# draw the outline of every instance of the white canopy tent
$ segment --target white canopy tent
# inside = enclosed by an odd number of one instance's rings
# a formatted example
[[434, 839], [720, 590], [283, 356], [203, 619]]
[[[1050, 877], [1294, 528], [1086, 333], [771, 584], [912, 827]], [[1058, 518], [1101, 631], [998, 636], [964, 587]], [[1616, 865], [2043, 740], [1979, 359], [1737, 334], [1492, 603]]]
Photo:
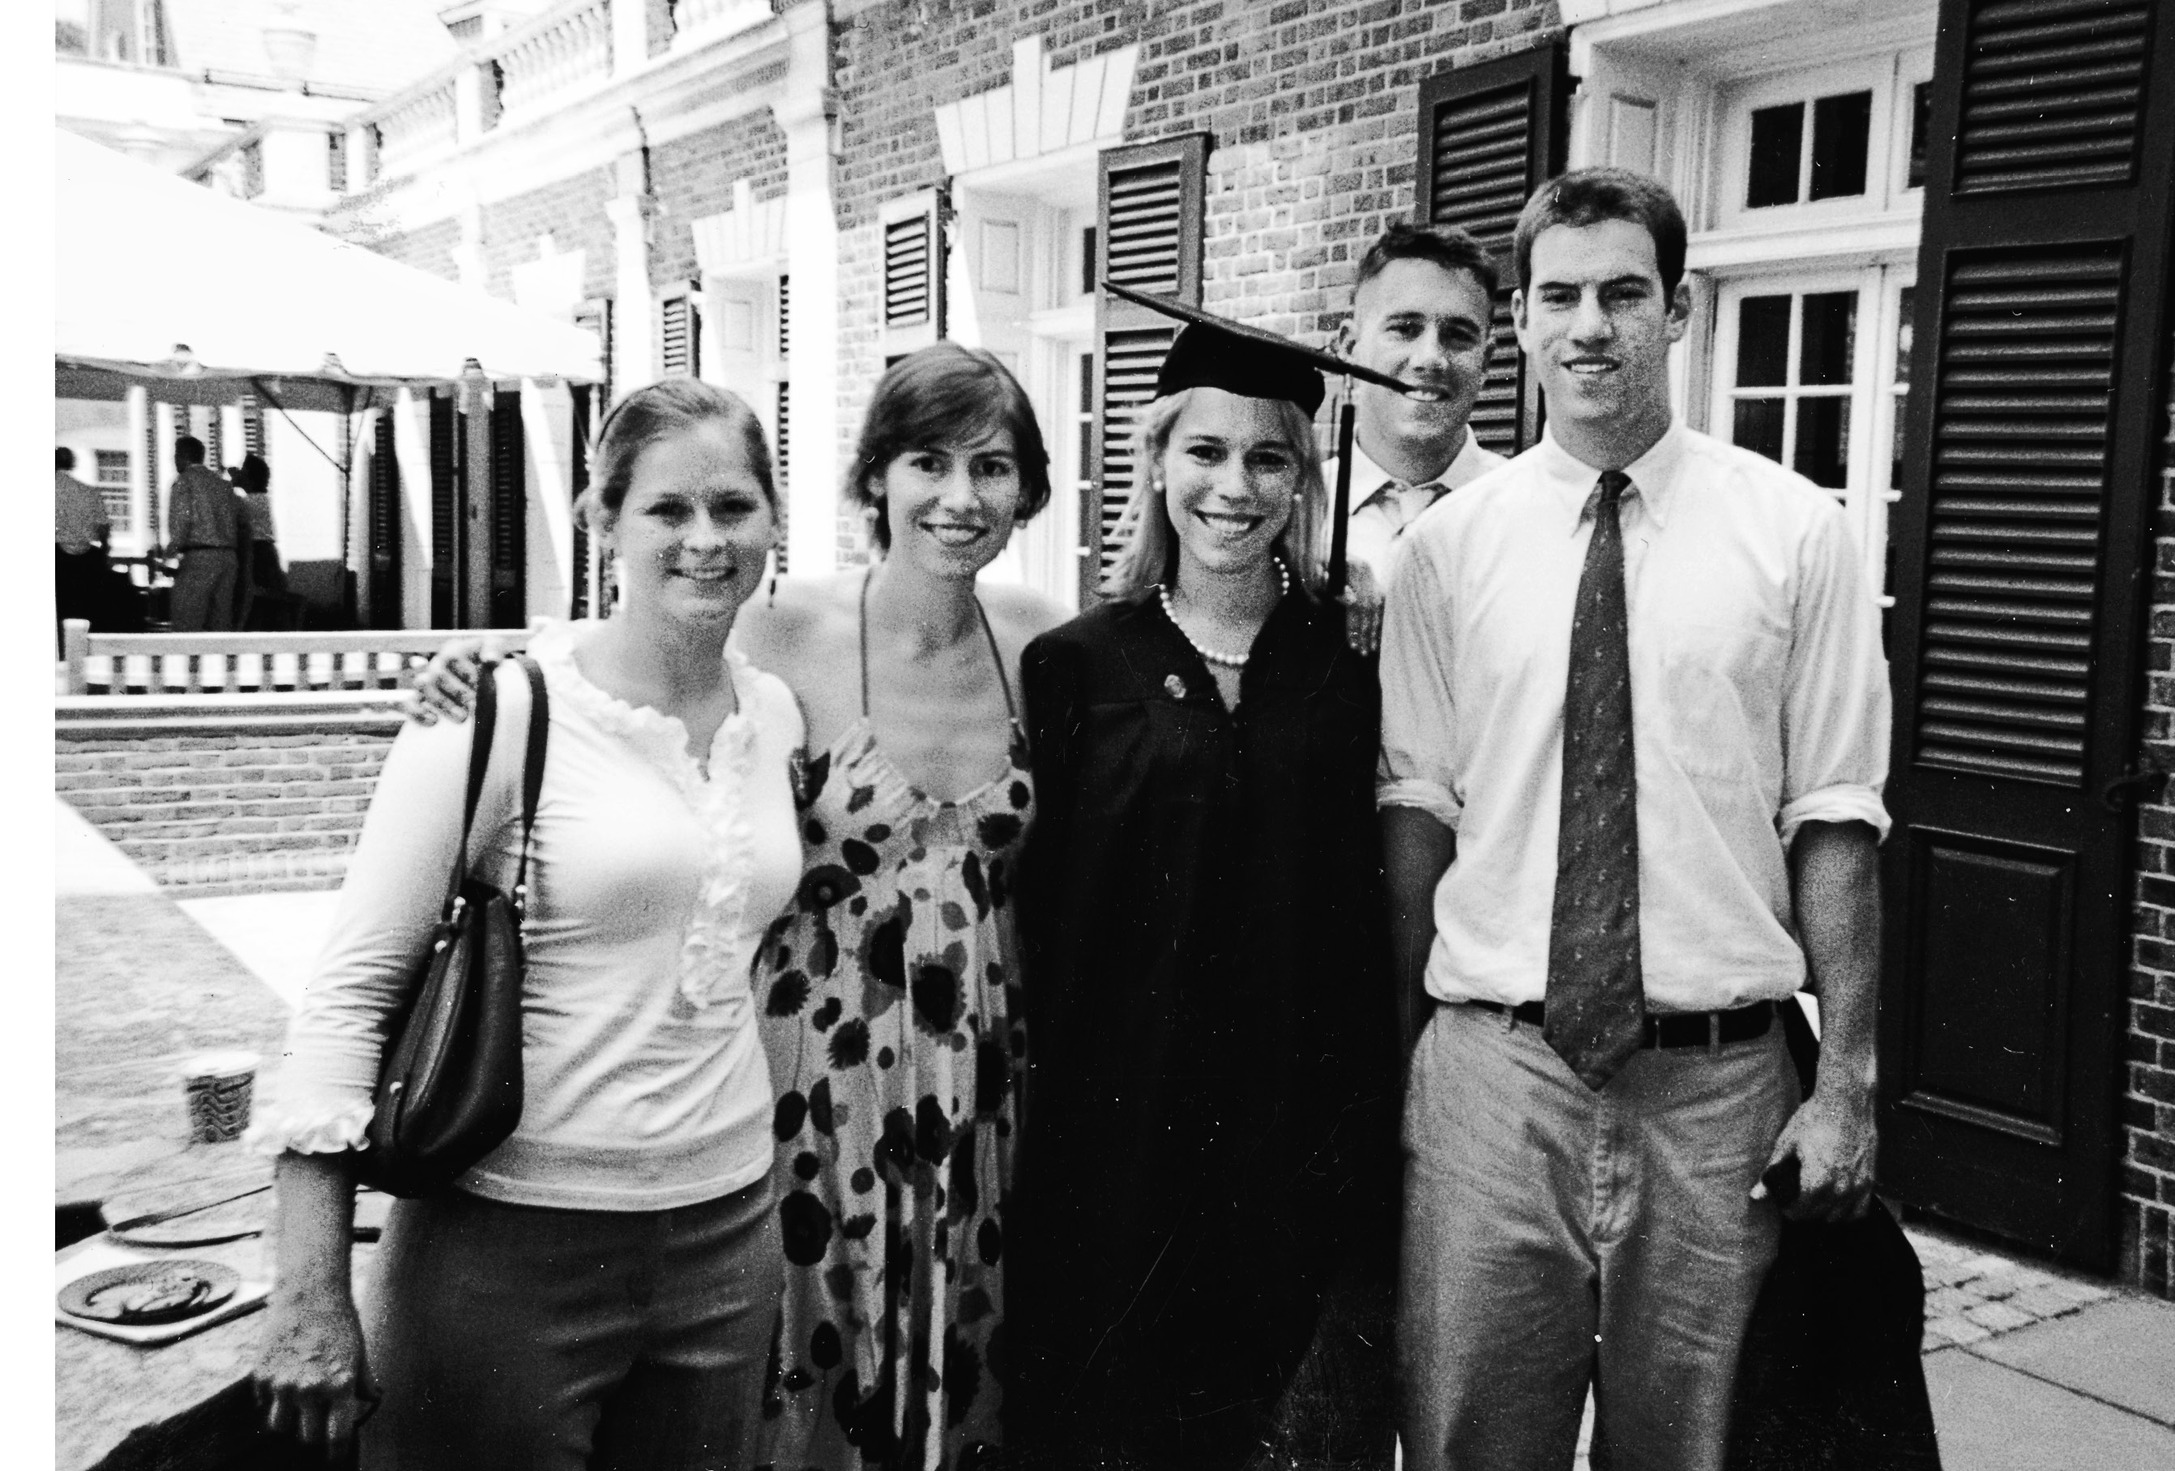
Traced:
[[340, 411], [368, 400], [353, 389], [456, 381], [478, 370], [487, 380], [602, 381], [598, 344], [590, 333], [437, 277], [147, 166], [64, 131], [56, 131], [57, 227], [55, 341], [57, 397], [112, 399], [143, 383], [163, 402], [228, 403], [260, 379], [290, 406]]
[[[339, 566], [355, 568], [357, 452], [368, 454], [354, 416], [374, 409], [392, 413], [410, 541], [426, 544], [412, 496], [430, 485], [429, 458], [413, 416], [396, 408], [405, 387], [420, 401], [434, 385], [510, 388], [595, 383], [604, 379], [598, 341], [590, 332], [452, 282], [150, 167], [73, 134], [56, 130], [55, 398], [113, 402], [181, 405], [232, 405], [246, 396], [282, 420], [327, 463], [338, 504], [309, 495], [307, 469], [291, 469], [278, 478], [300, 523], [330, 531]], [[564, 456], [551, 453], [535, 394], [522, 409], [541, 480], [533, 489], [547, 535], [516, 554], [543, 576], [546, 597], [568, 576], [570, 527]], [[151, 526], [158, 525], [155, 450], [131, 470], [132, 495], [142, 497]], [[348, 433], [309, 432], [294, 417], [313, 412], [343, 417]], [[412, 617], [418, 588], [403, 592]]]

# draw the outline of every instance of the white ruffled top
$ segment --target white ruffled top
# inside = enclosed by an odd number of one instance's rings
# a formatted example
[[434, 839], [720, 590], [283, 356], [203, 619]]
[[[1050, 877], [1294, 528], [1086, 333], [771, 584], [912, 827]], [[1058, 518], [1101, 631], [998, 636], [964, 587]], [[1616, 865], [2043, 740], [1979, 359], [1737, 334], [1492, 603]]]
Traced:
[[[583, 676], [573, 657], [586, 625], [548, 625], [529, 645], [551, 694], [549, 746], [531, 861], [524, 1010], [524, 1113], [518, 1132], [459, 1183], [475, 1193], [516, 1203], [588, 1209], [663, 1209], [709, 1199], [760, 1179], [770, 1166], [770, 1083], [756, 1031], [750, 969], [764, 930], [793, 897], [801, 858], [787, 767], [803, 736], [798, 708], [784, 684], [727, 652], [741, 710], [722, 724], [704, 760], [692, 756], [681, 720], [615, 699]], [[290, 1032], [287, 1062], [267, 1084], [250, 1139], [262, 1151], [328, 1152], [360, 1144], [370, 1116], [381, 1029], [424, 951], [441, 906], [456, 844], [470, 726], [406, 727], [388, 755], [323, 958]], [[525, 680], [502, 670], [499, 727], [471, 846], [479, 876], [510, 889], [518, 858], [519, 768], [529, 705]]]

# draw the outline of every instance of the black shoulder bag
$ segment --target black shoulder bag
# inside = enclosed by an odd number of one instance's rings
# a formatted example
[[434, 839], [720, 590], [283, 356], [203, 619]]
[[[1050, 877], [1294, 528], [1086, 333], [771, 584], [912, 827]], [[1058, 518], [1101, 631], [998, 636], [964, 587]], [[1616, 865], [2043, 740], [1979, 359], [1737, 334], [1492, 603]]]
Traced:
[[519, 867], [511, 896], [469, 874], [469, 838], [484, 782], [496, 724], [495, 666], [487, 665], [479, 679], [460, 843], [441, 919], [405, 1007], [389, 1017], [366, 1147], [352, 1155], [356, 1180], [396, 1196], [415, 1197], [443, 1189], [512, 1134], [522, 1113], [522, 924], [534, 817], [540, 792], [548, 735], [548, 698], [541, 670], [526, 655], [516, 655], [533, 691], [522, 782], [522, 834]]

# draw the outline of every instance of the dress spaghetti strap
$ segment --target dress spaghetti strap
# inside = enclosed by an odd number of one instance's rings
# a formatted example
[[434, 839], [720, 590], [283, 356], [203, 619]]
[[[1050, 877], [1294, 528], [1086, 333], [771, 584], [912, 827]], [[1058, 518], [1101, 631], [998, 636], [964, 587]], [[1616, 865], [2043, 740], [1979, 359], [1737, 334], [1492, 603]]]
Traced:
[[[874, 571], [872, 567], [864, 576], [859, 596], [857, 636], [860, 672], [861, 712], [864, 719], [870, 718], [870, 708], [866, 605], [869, 585]], [[977, 596], [975, 600], [976, 612], [993, 658], [1006, 704], [1008, 721], [1017, 731], [1018, 717], [1014, 694], [1000, 649], [984, 607]]]

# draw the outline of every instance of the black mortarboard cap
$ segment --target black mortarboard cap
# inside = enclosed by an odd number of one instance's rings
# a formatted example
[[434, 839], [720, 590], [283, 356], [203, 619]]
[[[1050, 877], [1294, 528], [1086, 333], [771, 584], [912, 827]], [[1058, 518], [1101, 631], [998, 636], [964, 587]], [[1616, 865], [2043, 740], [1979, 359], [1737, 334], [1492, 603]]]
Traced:
[[1156, 383], [1156, 397], [1199, 386], [1214, 386], [1244, 397], [1288, 400], [1312, 415], [1324, 400], [1323, 374], [1351, 376], [1402, 392], [1432, 395], [1434, 391], [1296, 342], [1272, 332], [1230, 320], [1182, 302], [1145, 294], [1106, 280], [1101, 286], [1116, 296], [1187, 324], [1167, 353]]
[[1214, 387], [1245, 398], [1290, 401], [1311, 417], [1326, 397], [1322, 373], [1297, 352], [1256, 342], [1217, 326], [1190, 322], [1180, 330], [1158, 373], [1154, 392], [1158, 398], [1196, 387]]
[[[1440, 392], [1297, 343], [1277, 334], [1225, 319], [1191, 305], [1134, 291], [1106, 280], [1100, 285], [1112, 294], [1187, 324], [1179, 333], [1158, 374], [1154, 395], [1161, 397], [1192, 387], [1212, 386], [1243, 397], [1291, 401], [1311, 417], [1324, 399], [1323, 373], [1361, 379], [1410, 395], [1440, 398]], [[1326, 574], [1327, 590], [1333, 598], [1345, 589], [1347, 526], [1354, 426], [1353, 407], [1348, 395], [1340, 410], [1338, 428], [1338, 470], [1332, 503], [1332, 546]]]

